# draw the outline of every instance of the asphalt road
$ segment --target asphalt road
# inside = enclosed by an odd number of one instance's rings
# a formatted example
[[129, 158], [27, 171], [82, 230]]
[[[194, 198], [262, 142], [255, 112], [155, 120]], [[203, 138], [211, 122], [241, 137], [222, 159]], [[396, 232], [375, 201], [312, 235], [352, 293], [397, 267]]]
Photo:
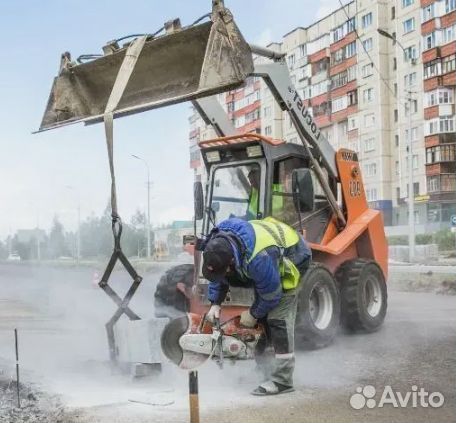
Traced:
[[[296, 358], [295, 393], [265, 398], [251, 397], [248, 392], [260, 381], [252, 362], [240, 362], [220, 370], [211, 362], [199, 370], [201, 422], [276, 422], [335, 422], [363, 421], [376, 422], [454, 422], [456, 418], [456, 356], [456, 297], [431, 293], [397, 292], [392, 286], [389, 292], [389, 310], [384, 326], [379, 332], [368, 335], [349, 335], [341, 333], [332, 346], [318, 351], [300, 352]], [[43, 388], [61, 395], [67, 411], [64, 422], [141, 422], [160, 421], [179, 422], [188, 421], [187, 374], [169, 365], [164, 366], [163, 373], [151, 379], [136, 382], [106, 366], [107, 350], [103, 325], [116, 308], [105, 294], [92, 286], [93, 269], [47, 269], [0, 265], [0, 357], [14, 364], [12, 328], [19, 327], [22, 367], [25, 379], [40, 383]], [[149, 273], [131, 306], [144, 318], [153, 314], [151, 300], [159, 274]], [[437, 408], [413, 404], [414, 388], [443, 394], [444, 404]], [[349, 402], [357, 387], [373, 386], [375, 394], [363, 409], [353, 409]], [[379, 407], [382, 395], [394, 402], [400, 399], [398, 391], [403, 399], [410, 397], [406, 407], [386, 403]], [[128, 278], [116, 272], [114, 286], [127, 290]], [[359, 394], [351, 401], [357, 406], [364, 404]], [[371, 388], [367, 388], [366, 394], [374, 394]]]

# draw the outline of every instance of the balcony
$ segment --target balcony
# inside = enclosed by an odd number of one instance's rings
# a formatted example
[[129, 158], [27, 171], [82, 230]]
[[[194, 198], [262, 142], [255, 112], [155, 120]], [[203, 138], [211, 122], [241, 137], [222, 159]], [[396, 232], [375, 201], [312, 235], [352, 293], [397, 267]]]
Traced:
[[448, 133], [432, 135], [425, 137], [425, 147], [427, 148], [439, 145], [446, 144], [456, 143], [456, 133], [452, 132], [454, 133]]
[[348, 58], [344, 58], [341, 60], [337, 62], [332, 63], [331, 65], [330, 72], [330, 76], [333, 76], [343, 71], [352, 66], [356, 65], [357, 61], [357, 56], [356, 54]]
[[443, 144], [430, 147], [426, 147], [426, 175], [430, 176], [449, 173], [450, 174], [452, 173], [456, 175], [456, 144]]
[[316, 84], [328, 79], [328, 69], [324, 70], [311, 76], [311, 84]]
[[452, 202], [456, 200], [456, 174], [442, 174], [438, 175], [432, 176], [427, 176], [427, 189], [430, 196], [430, 202], [437, 202], [441, 203], [446, 202]]

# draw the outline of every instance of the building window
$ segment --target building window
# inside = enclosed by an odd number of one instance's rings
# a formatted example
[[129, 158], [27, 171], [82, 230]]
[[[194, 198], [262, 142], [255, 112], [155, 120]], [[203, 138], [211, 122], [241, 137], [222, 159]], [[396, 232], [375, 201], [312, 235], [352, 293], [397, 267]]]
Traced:
[[364, 78], [372, 75], [373, 73], [373, 64], [371, 63], [368, 64], [363, 66], [362, 69], [362, 77]]
[[395, 137], [395, 147], [398, 147], [399, 145], [399, 135], [396, 134]]
[[391, 8], [391, 20], [394, 20], [396, 15], [395, 11], [395, 7], [393, 5]]
[[408, 7], [409, 6], [414, 3], [414, 0], [402, 0], [402, 8]]
[[348, 44], [345, 48], [346, 54], [346, 58], [348, 58], [354, 56], [356, 53], [356, 41], [351, 42], [353, 43]]
[[315, 75], [321, 72], [326, 72], [328, 68], [329, 64], [329, 60], [326, 58], [322, 59], [317, 62], [312, 64], [312, 74]]
[[427, 79], [436, 76], [440, 75], [441, 73], [442, 68], [440, 60], [437, 59], [430, 62], [425, 63], [423, 73], [424, 71], [424, 78]]
[[326, 102], [324, 102], [320, 104], [313, 107], [313, 116], [315, 117], [325, 115], [329, 115], [330, 113], [330, 103]]
[[440, 132], [443, 133], [454, 132], [455, 130], [455, 120], [453, 116], [442, 116], [444, 117], [440, 117], [439, 124]]
[[443, 73], [446, 73], [451, 72], [456, 70], [456, 54], [452, 54], [452, 55], [445, 57], [442, 59], [442, 63]]
[[265, 118], [271, 116], [271, 106], [268, 106], [264, 107], [264, 116]]
[[446, 13], [450, 13], [451, 11], [456, 10], [456, 0], [445, 0], [445, 11]]
[[348, 130], [352, 130], [357, 128], [357, 119], [354, 117], [350, 118], [349, 117], [348, 124]]
[[347, 72], [345, 71], [343, 71], [331, 77], [331, 85], [332, 89], [334, 89], [340, 87], [344, 85], [348, 82]]
[[375, 114], [373, 113], [369, 113], [364, 116], [364, 127], [368, 128], [369, 127], [373, 127], [375, 124]]
[[414, 72], [404, 76], [404, 85], [407, 86], [411, 86], [415, 84], [416, 84], [417, 75], [416, 72]]
[[441, 175], [431, 176], [427, 178], [428, 192], [440, 192], [438, 191], [454, 192], [456, 189], [456, 174], [443, 174]]
[[376, 150], [375, 149], [375, 138], [373, 137], [364, 140], [364, 152], [368, 152]]
[[235, 119], [234, 126], [237, 128], [239, 128], [245, 125], [245, 115], [243, 115], [236, 118]]
[[355, 65], [356, 66], [352, 66], [347, 69], [347, 78], [348, 82], [349, 82], [356, 79], [357, 75], [357, 66]]
[[374, 89], [372, 88], [368, 88], [363, 91], [363, 99], [364, 103], [370, 103], [373, 101], [374, 97]]
[[347, 93], [348, 105], [348, 106], [352, 106], [357, 104], [358, 102], [357, 94], [357, 90], [352, 90], [354, 91], [350, 91]]
[[432, 3], [422, 8], [422, 22], [425, 22], [429, 20], [434, 18], [435, 14], [435, 3]]
[[400, 174], [400, 170], [399, 161], [395, 161], [395, 174], [398, 175]]
[[441, 104], [454, 104], [454, 90], [447, 88], [440, 88], [433, 91], [427, 92], [425, 93], [426, 107], [430, 107]]
[[414, 30], [415, 28], [415, 18], [410, 18], [404, 21], [403, 22], [403, 33], [406, 34]]
[[[418, 129], [419, 128], [415, 127], [411, 129], [412, 141], [414, 142], [418, 140]], [[410, 140], [409, 135], [409, 131], [407, 128], [405, 131], [405, 138], [408, 143]]]
[[377, 189], [375, 188], [369, 188], [371, 189], [366, 189], [366, 198], [368, 202], [377, 201]]
[[332, 43], [336, 42], [344, 37], [349, 33], [355, 30], [356, 26], [356, 21], [354, 17], [353, 17], [343, 24], [337, 27], [331, 32], [332, 38]]
[[341, 97], [332, 99], [331, 106], [333, 114], [334, 113], [344, 109], [347, 107], [347, 96], [343, 96]]
[[364, 165], [364, 174], [367, 178], [368, 177], [376, 176], [377, 172], [377, 165], [374, 161], [373, 163], [368, 163]]
[[372, 12], [371, 12], [367, 14], [362, 16], [362, 27], [363, 29], [366, 28], [371, 25], [373, 20], [372, 16]]
[[393, 70], [396, 70], [397, 68], [397, 59], [395, 56], [393, 59]]
[[[418, 109], [418, 104], [417, 100], [412, 100], [411, 102], [412, 110], [412, 114], [413, 114], [417, 113]], [[409, 102], [407, 101], [404, 105], [404, 110], [405, 116], [408, 116], [409, 112]]]
[[396, 108], [394, 111], [394, 122], [398, 122], [398, 111]]
[[411, 61], [415, 59], [417, 59], [417, 52], [416, 45], [415, 47], [414, 45], [404, 49], [404, 61]]
[[293, 67], [295, 63], [295, 58], [296, 60], [295, 54], [292, 54], [287, 57], [288, 64], [290, 68], [294, 68]]
[[260, 117], [260, 108], [253, 110], [252, 112], [246, 113], [245, 118], [245, 123], [249, 123], [259, 119]]
[[427, 188], [428, 192], [436, 192], [440, 190], [440, 180], [439, 176], [431, 176], [427, 178]]
[[423, 37], [423, 50], [427, 50], [435, 47], [436, 43], [436, 39], [435, 32], [433, 32], [424, 36]]
[[418, 169], [419, 162], [418, 155], [413, 155], [412, 162], [412, 166], [414, 170]]
[[272, 133], [272, 127], [269, 125], [265, 127], [265, 134], [266, 136], [270, 136]]
[[430, 120], [426, 122], [427, 124], [427, 130], [429, 135], [439, 133], [450, 133], [455, 131], [455, 116], [442, 116], [442, 117], [435, 119]]
[[373, 42], [372, 38], [368, 38], [362, 42], [364, 50], [366, 51], [370, 51], [373, 47]]
[[456, 24], [452, 24], [454, 25], [445, 28], [441, 30], [442, 32], [442, 40], [441, 44], [446, 44], [456, 39]]
[[313, 85], [311, 91], [312, 97], [313, 97], [326, 93], [328, 90], [328, 82], [329, 81], [325, 80], [321, 82]]
[[432, 164], [442, 162], [454, 162], [456, 159], [456, 145], [452, 144], [448, 145], [442, 145], [431, 147], [426, 149], [426, 164]]

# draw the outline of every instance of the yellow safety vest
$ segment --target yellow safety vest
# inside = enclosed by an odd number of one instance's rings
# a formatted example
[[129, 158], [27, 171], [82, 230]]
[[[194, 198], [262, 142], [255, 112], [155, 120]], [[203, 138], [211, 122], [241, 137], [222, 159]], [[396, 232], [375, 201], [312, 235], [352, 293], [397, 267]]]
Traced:
[[293, 228], [271, 217], [268, 217], [262, 220], [253, 220], [249, 222], [253, 227], [256, 237], [254, 249], [250, 257], [248, 258], [247, 263], [250, 263], [259, 252], [271, 246], [278, 246], [281, 252], [280, 265], [279, 263], [282, 287], [287, 290], [296, 288], [300, 280], [300, 273], [292, 261], [283, 256], [283, 250], [299, 243], [299, 235]]
[[[249, 215], [256, 217], [257, 216], [259, 200], [259, 195], [258, 189], [252, 187], [249, 199], [248, 211]], [[283, 197], [281, 196], [273, 195], [272, 202], [273, 214], [280, 212], [283, 208]], [[281, 192], [282, 184], [273, 184], [272, 189], [274, 193], [274, 191]]]

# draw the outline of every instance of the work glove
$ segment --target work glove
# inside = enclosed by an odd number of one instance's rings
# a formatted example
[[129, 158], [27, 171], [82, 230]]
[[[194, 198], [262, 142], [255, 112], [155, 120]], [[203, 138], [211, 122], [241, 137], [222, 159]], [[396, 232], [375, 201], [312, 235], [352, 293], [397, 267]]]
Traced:
[[220, 318], [220, 314], [221, 306], [216, 304], [213, 304], [210, 308], [206, 315], [206, 320], [213, 324], [214, 322], [215, 324], [215, 319], [219, 319]]
[[257, 323], [257, 319], [252, 316], [250, 312], [250, 310], [246, 310], [242, 312], [240, 318], [240, 325], [249, 328], [253, 328]]

